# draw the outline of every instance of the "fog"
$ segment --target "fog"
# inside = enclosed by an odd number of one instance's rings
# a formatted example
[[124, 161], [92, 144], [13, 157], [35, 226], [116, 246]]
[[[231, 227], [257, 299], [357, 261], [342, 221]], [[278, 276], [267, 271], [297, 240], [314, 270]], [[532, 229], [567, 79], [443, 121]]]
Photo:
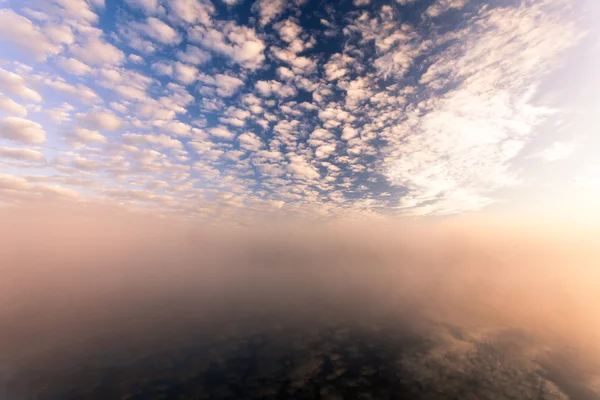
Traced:
[[510, 222], [481, 218], [461, 218], [425, 222], [413, 220], [377, 221], [252, 221], [236, 227], [171, 217], [155, 218], [148, 214], [119, 212], [105, 208], [47, 206], [4, 210], [0, 216], [0, 373], [0, 383], [24, 371], [60, 365], [77, 366], [97, 357], [117, 357], [121, 349], [138, 346], [159, 347], [178, 339], [221, 334], [227, 324], [243, 323], [249, 327], [281, 320], [306, 326], [334, 318], [357, 323], [367, 323], [376, 318], [388, 318], [410, 330], [426, 332], [443, 323], [457, 326], [474, 336], [513, 328], [534, 338], [534, 350], [552, 362], [560, 361], [575, 382], [597, 391], [600, 354], [600, 253], [592, 230], [550, 221]]

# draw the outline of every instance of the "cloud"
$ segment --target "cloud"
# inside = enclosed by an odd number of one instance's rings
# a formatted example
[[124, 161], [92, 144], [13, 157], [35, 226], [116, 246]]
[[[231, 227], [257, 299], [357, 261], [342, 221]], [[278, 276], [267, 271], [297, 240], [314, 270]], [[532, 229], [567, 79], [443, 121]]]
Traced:
[[144, 60], [141, 56], [134, 54], [130, 54], [128, 57], [128, 59], [132, 62], [137, 63], [135, 64], [140, 64], [144, 62]]
[[324, 159], [329, 157], [336, 152], [336, 145], [334, 144], [325, 144], [320, 146], [315, 150], [315, 156], [320, 159]]
[[142, 32], [152, 39], [154, 39], [163, 44], [170, 45], [174, 45], [181, 42], [182, 38], [178, 31], [158, 18], [152, 17], [148, 17], [144, 23], [134, 23], [130, 24], [133, 28]]
[[226, 127], [222, 126], [212, 128], [208, 129], [208, 132], [213, 136], [224, 139], [229, 140], [233, 140], [236, 136], [235, 132], [233, 132], [229, 131]]
[[[5, 61], [0, 70], [0, 117], [16, 117], [48, 132], [48, 144], [31, 150], [54, 156], [45, 174], [80, 175], [104, 190], [122, 191], [119, 200], [125, 204], [149, 190], [149, 181], [158, 180], [168, 182], [171, 199], [154, 200], [170, 210], [193, 213], [200, 207], [190, 199], [205, 199], [223, 206], [223, 215], [261, 203], [285, 202], [284, 212], [310, 207], [323, 216], [365, 212], [420, 215], [458, 213], [479, 209], [497, 200], [501, 189], [521, 183], [521, 167], [523, 148], [529, 150], [538, 128], [552, 113], [561, 96], [547, 95], [553, 84], [541, 85], [548, 74], [563, 65], [564, 50], [578, 43], [580, 28], [572, 13], [561, 12], [572, 0], [554, 0], [476, 7], [459, 0], [393, 1], [389, 4], [355, 0], [350, 13], [340, 13], [333, 1], [328, 0], [319, 8], [301, 9], [302, 1], [275, 1], [217, 2], [206, 0], [129, 0], [117, 11], [115, 24], [109, 23], [115, 11], [108, 3], [100, 22], [101, 3], [94, 0], [55, 0], [1, 12], [9, 32], [1, 37]], [[528, 156], [544, 160], [559, 159], [571, 150], [569, 143], [559, 143]], [[26, 65], [4, 41], [10, 41], [37, 58]], [[18, 45], [8, 26], [23, 30], [28, 45]], [[22, 144], [27, 136], [11, 133]], [[44, 43], [45, 49], [26, 50]], [[563, 137], [550, 132], [548, 137]]]
[[265, 60], [264, 51], [266, 47], [264, 42], [258, 36], [252, 28], [237, 25], [232, 22], [228, 22], [222, 26], [221, 30], [214, 28], [207, 28], [200, 26], [196, 26], [188, 30], [188, 39], [193, 42], [200, 44], [205, 48], [219, 54], [225, 55], [246, 68], [254, 70], [260, 67]]
[[256, 135], [250, 132], [246, 132], [237, 137], [240, 143], [240, 147], [245, 150], [252, 151], [257, 151], [261, 149], [264, 145], [261, 139]]
[[98, 71], [99, 84], [105, 87], [113, 90], [121, 97], [130, 100], [134, 100], [148, 102], [152, 101], [146, 93], [149, 87], [154, 83], [154, 79], [138, 71], [130, 69], [115, 67], [105, 67]]
[[34, 187], [34, 190], [38, 192], [43, 194], [43, 195], [51, 198], [56, 197], [62, 198], [77, 199], [80, 197], [80, 193], [75, 190], [58, 185], [52, 184], [39, 184]]
[[217, 88], [217, 94], [222, 97], [230, 97], [239, 91], [244, 84], [242, 80], [232, 76], [221, 74], [217, 74], [215, 77], [215, 84]]
[[359, 135], [359, 131], [351, 126], [345, 126], [343, 129], [341, 138], [344, 140], [349, 140]]
[[270, 81], [257, 81], [255, 85], [256, 89], [261, 95], [265, 97], [269, 97], [275, 95], [282, 98], [289, 97], [293, 97], [297, 95], [297, 90], [293, 87], [288, 85], [284, 85], [280, 82], [272, 80]]
[[75, 156], [71, 163], [72, 166], [77, 169], [83, 171], [94, 171], [98, 170], [100, 166], [99, 163], [92, 160], [87, 159], [80, 156]]
[[101, 111], [95, 111], [85, 114], [78, 115], [77, 119], [81, 123], [90, 128], [96, 130], [103, 130], [114, 131], [120, 128], [123, 124], [122, 120], [113, 113], [107, 110]]
[[90, 23], [98, 22], [98, 16], [92, 9], [91, 5], [102, 8], [104, 5], [103, 1], [92, 1], [88, 2], [83, 0], [56, 0], [55, 3], [62, 9], [60, 13], [63, 17], [72, 18]]
[[62, 79], [58, 79], [54, 80], [50, 79], [44, 79], [44, 83], [48, 86], [67, 94], [85, 103], [91, 104], [100, 102], [101, 100], [97, 93], [88, 87], [82, 84], [76, 86], [69, 84]]
[[215, 6], [208, 0], [172, 0], [168, 2], [171, 13], [178, 18], [183, 21], [190, 24], [195, 23], [200, 23], [209, 27], [212, 23], [211, 17], [215, 12]]
[[41, 125], [35, 122], [26, 119], [15, 117], [8, 117], [0, 119], [0, 138], [2, 138], [17, 142], [29, 144], [43, 144], [46, 140], [46, 133]]
[[78, 147], [92, 143], [107, 143], [108, 141], [106, 137], [97, 131], [85, 129], [86, 128], [76, 127], [73, 132], [73, 133], [68, 136], [67, 139], [71, 144]]
[[123, 63], [125, 56], [123, 52], [111, 44], [106, 42], [100, 37], [96, 35], [90, 35], [82, 39], [80, 43], [73, 46], [70, 49], [73, 55], [83, 62], [93, 65], [119, 65]]
[[25, 117], [27, 114], [26, 108], [0, 93], [0, 112], [5, 113], [9, 115], [21, 117]]
[[[532, 86], [556, 65], [555, 58], [565, 49], [576, 43], [576, 35], [569, 24], [556, 24], [551, 14], [542, 13], [539, 6], [496, 9], [485, 12], [471, 25], [470, 32], [460, 44], [455, 44], [435, 56], [432, 64], [422, 77], [421, 82], [432, 88], [453, 87], [437, 98], [431, 98], [425, 109], [415, 110], [385, 136], [398, 144], [390, 147], [391, 154], [385, 160], [387, 178], [393, 183], [408, 188], [408, 194], [402, 198], [401, 204], [416, 213], [454, 213], [480, 208], [494, 201], [489, 194], [500, 188], [519, 183], [518, 177], [510, 169], [510, 161], [518, 154], [532, 134], [534, 128], [540, 124], [548, 113], [547, 109], [532, 104]], [[524, 26], [535, 26], [532, 30]]]
[[437, 0], [433, 4], [426, 9], [425, 14], [430, 17], [436, 17], [452, 9], [458, 9], [462, 8], [467, 4], [468, 0]]
[[150, 144], [169, 149], [182, 149], [183, 147], [182, 143], [178, 140], [164, 134], [145, 134], [127, 133], [122, 136], [123, 142], [125, 143], [137, 145], [146, 145]]
[[276, 58], [287, 63], [291, 66], [294, 73], [299, 74], [310, 74], [316, 71], [318, 67], [316, 61], [310, 58], [296, 55], [295, 53], [288, 50], [282, 49], [273, 46], [271, 50]]
[[530, 158], [538, 158], [544, 161], [548, 162], [552, 162], [562, 160], [567, 158], [571, 156], [574, 152], [576, 148], [575, 144], [573, 143], [554, 142], [551, 146], [538, 152], [531, 155]]
[[13, 44], [18, 50], [26, 52], [32, 55], [39, 60], [43, 61], [50, 55], [55, 55], [61, 52], [62, 48], [60, 45], [53, 42], [45, 35], [28, 19], [15, 13], [11, 10], [7, 9], [0, 9], [0, 42], [7, 42]]
[[191, 65], [180, 63], [179, 62], [175, 64], [175, 77], [179, 82], [183, 84], [188, 85], [196, 81], [199, 72], [197, 68]]
[[57, 44], [63, 44], [70, 45], [75, 42], [75, 37], [73, 32], [69, 26], [63, 25], [46, 25], [43, 29], [43, 33], [52, 41]]
[[191, 126], [182, 122], [178, 121], [168, 121], [159, 125], [162, 130], [179, 136], [187, 136], [191, 135], [191, 130], [192, 130]]
[[266, 25], [279, 16], [285, 11], [288, 6], [288, 0], [257, 0], [252, 7], [252, 11], [259, 15], [259, 21], [262, 26]]
[[189, 85], [193, 83], [198, 79], [199, 73], [198, 69], [192, 65], [179, 62], [160, 61], [152, 64], [152, 69], [156, 72], [162, 75], [170, 76], [174, 78], [179, 82], [185, 85]]
[[278, 23], [273, 26], [275, 30], [277, 30], [281, 39], [289, 43], [291, 43], [295, 40], [301, 35], [303, 31], [302, 27], [298, 25], [295, 20], [290, 19]]
[[30, 149], [18, 148], [0, 147], [0, 157], [13, 159], [21, 161], [27, 161], [41, 163], [47, 162], [44, 156], [40, 151]]
[[21, 177], [5, 174], [0, 174], [0, 189], [17, 190], [24, 190], [29, 188], [30, 184], [27, 180]]
[[204, 51], [197, 47], [192, 45], [187, 45], [185, 51], [177, 51], [177, 57], [180, 61], [191, 64], [196, 65], [200, 65], [205, 63], [211, 60], [211, 56], [209, 52]]
[[26, 85], [25, 81], [22, 77], [18, 75], [0, 68], [0, 89], [5, 93], [15, 95], [23, 98], [24, 99], [39, 102], [42, 100], [42, 96], [37, 92], [31, 89]]
[[244, 127], [245, 125], [245, 121], [241, 119], [237, 118], [220, 117], [219, 120], [221, 123], [237, 127]]
[[63, 122], [71, 120], [71, 112], [76, 109], [68, 103], [64, 103], [59, 107], [52, 109], [46, 110], [46, 112], [50, 117], [53, 121], [59, 124]]
[[56, 63], [62, 68], [66, 71], [74, 75], [78, 75], [79, 76], [87, 74], [91, 72], [91, 68], [87, 65], [76, 59], [72, 58], [58, 57]]
[[350, 71], [349, 66], [354, 60], [349, 56], [337, 53], [331, 56], [329, 60], [325, 66], [325, 72], [327, 79], [331, 81], [336, 80], [345, 76]]

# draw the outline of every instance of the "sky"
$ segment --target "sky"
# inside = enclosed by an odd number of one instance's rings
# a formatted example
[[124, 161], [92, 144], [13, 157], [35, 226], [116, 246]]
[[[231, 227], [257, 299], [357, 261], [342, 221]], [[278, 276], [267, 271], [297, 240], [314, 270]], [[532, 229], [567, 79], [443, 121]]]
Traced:
[[286, 214], [320, 216], [439, 216], [522, 210], [599, 216], [593, 205], [600, 197], [600, 126], [598, 18], [600, 7], [592, 0], [389, 0], [170, 0], [0, 0], [0, 205], [63, 200], [109, 204], [202, 218]]

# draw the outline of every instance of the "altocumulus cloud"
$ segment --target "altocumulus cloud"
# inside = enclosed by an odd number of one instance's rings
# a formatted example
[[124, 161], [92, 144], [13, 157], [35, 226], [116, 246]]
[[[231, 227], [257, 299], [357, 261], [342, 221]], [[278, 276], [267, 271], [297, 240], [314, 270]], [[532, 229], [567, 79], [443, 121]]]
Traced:
[[[3, 161], [23, 167], [9, 172], [15, 179], [38, 180], [82, 194], [79, 200], [99, 198], [134, 207], [147, 207], [199, 217], [263, 213], [273, 204], [272, 212], [329, 215], [441, 215], [478, 210], [500, 199], [499, 191], [524, 184], [519, 163], [564, 160], [580, 148], [555, 132], [532, 147], [531, 142], [539, 139], [540, 127], [562, 110], [543, 93], [548, 77], [562, 66], [566, 53], [581, 43], [587, 30], [577, 12], [586, 11], [573, 0], [522, 0], [500, 5], [474, 0], [326, 1], [316, 8], [311, 0], [258, 0], [244, 6], [237, 0], [122, 0], [115, 8], [93, 0], [10, 3], [0, 10], [1, 55], [5, 60], [0, 69], [0, 145]], [[155, 196], [133, 195], [153, 186]], [[10, 201], [11, 192], [3, 192], [3, 200]], [[537, 154], [523, 154], [535, 146]]]

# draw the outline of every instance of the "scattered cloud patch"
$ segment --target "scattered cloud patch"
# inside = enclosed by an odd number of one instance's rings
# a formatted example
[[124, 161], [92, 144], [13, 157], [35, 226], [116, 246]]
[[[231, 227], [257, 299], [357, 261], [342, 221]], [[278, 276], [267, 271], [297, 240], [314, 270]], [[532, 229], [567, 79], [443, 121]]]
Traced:
[[46, 140], [46, 133], [41, 125], [27, 119], [16, 117], [6, 117], [1, 119], [0, 120], [0, 138], [19, 143], [32, 144], [43, 144]]

